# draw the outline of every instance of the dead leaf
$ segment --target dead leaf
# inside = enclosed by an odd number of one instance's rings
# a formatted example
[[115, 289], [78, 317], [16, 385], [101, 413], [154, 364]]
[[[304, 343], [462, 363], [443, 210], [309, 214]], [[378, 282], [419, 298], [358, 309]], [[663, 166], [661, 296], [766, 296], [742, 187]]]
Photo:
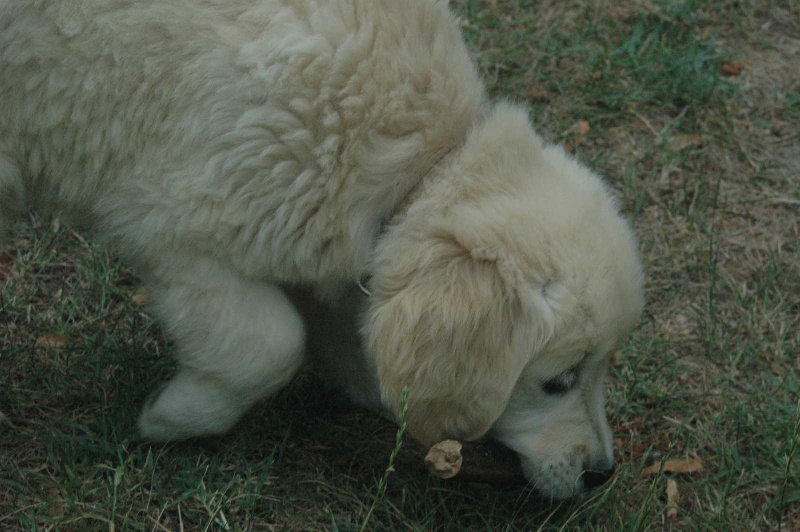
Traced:
[[484, 4], [487, 10], [488, 9], [493, 10], [497, 8], [497, 4], [496, 0], [484, 0]]
[[723, 64], [721, 71], [723, 76], [737, 76], [743, 71], [744, 67], [742, 64], [734, 62], [728, 62]]
[[676, 521], [677, 519], [678, 513], [678, 509], [673, 507], [671, 507], [667, 509], [666, 515], [667, 521], [672, 522]]
[[677, 483], [674, 479], [668, 479], [666, 488], [667, 500], [667, 521], [673, 522], [677, 520], [678, 512], [678, 507], [680, 499], [680, 494]]
[[678, 488], [677, 481], [673, 479], [668, 479], [667, 484], [666, 491], [668, 504], [675, 506], [677, 506], [680, 500], [681, 495]]
[[702, 146], [704, 142], [701, 136], [696, 134], [676, 134], [671, 136], [668, 143], [671, 148], [676, 151], [681, 151], [688, 148], [697, 148]]
[[59, 518], [65, 516], [66, 505], [61, 495], [61, 493], [56, 486], [48, 486], [39, 489], [42, 491], [43, 498], [47, 503], [46, 511], [52, 518]]
[[132, 302], [137, 306], [140, 307], [144, 306], [148, 300], [148, 295], [146, 290], [144, 287], [140, 287], [131, 297]]
[[540, 85], [534, 85], [528, 90], [527, 97], [528, 101], [532, 103], [546, 103], [550, 101], [550, 94], [547, 89]]
[[641, 476], [643, 477], [658, 474], [659, 470], [665, 473], [673, 473], [677, 474], [686, 473], [691, 473], [704, 469], [702, 464], [699, 460], [691, 459], [686, 460], [668, 460], [664, 462], [656, 462], [642, 470]]
[[37, 344], [40, 346], [55, 349], [59, 349], [63, 347], [66, 343], [66, 337], [62, 335], [41, 335], [37, 340]]
[[645, 417], [641, 414], [633, 417], [629, 424], [633, 429], [636, 434], [640, 434], [644, 431], [645, 425]]
[[0, 253], [0, 279], [10, 276], [13, 264], [14, 257], [9, 253]]
[[577, 128], [579, 136], [580, 135], [584, 135], [588, 133], [591, 129], [591, 127], [588, 121], [584, 120], [580, 120], [578, 123]]
[[643, 456], [648, 446], [644, 442], [640, 441], [636, 441], [632, 447], [632, 453], [633, 457], [638, 459]]

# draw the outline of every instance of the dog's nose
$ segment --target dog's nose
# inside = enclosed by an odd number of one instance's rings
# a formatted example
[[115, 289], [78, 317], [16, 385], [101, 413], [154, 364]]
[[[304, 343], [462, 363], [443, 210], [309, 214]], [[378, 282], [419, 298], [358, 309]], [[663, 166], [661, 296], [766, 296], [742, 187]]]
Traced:
[[590, 489], [598, 487], [606, 483], [615, 472], [615, 466], [602, 471], [596, 470], [585, 470], [582, 474], [582, 478], [586, 489]]

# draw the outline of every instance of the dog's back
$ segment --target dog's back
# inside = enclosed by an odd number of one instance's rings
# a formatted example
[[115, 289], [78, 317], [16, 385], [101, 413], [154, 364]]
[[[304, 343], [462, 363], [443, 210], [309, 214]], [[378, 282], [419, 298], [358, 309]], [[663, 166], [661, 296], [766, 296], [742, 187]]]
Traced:
[[380, 221], [412, 187], [420, 171], [460, 140], [481, 111], [482, 88], [455, 25], [444, 6], [430, 0], [363, 2], [349, 0], [243, 1], [239, 0], [106, 2], [82, 1], [47, 3], [13, 2], [0, 7], [0, 95], [0, 224], [22, 197], [36, 207], [61, 211], [71, 219], [88, 223], [129, 258], [162, 253], [158, 245], [192, 247], [191, 253], [221, 254], [246, 273], [287, 281], [324, 281], [336, 276], [351, 278], [361, 269]]
[[[110, 2], [74, 1], [39, 3], [19, 1], [0, 5], [0, 92], [2, 99], [0, 114], [0, 201], [6, 214], [21, 198], [41, 209], [58, 211], [74, 220], [94, 222], [95, 205], [108, 195], [109, 189], [120, 185], [162, 180], [170, 169], [158, 166], [181, 152], [206, 129], [212, 127], [209, 110], [202, 103], [203, 92], [213, 91], [213, 80], [219, 78], [228, 61], [207, 62], [208, 72], [191, 84], [190, 75], [213, 49], [219, 54], [225, 49], [213, 41], [211, 27], [222, 18], [211, 10], [178, 9], [176, 3], [114, 1]], [[205, 15], [209, 19], [202, 25], [198, 19]]]

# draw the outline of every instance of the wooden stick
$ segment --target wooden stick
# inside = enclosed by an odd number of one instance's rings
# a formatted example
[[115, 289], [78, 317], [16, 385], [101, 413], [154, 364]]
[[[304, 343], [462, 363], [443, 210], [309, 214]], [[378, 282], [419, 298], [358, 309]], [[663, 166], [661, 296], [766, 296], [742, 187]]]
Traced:
[[502, 487], [524, 486], [527, 482], [523, 475], [519, 459], [516, 453], [497, 443], [489, 441], [467, 442], [460, 442], [453, 440], [444, 440], [431, 447], [424, 459], [429, 471], [435, 476], [444, 479], [455, 479], [466, 482], [478, 482], [490, 484]]

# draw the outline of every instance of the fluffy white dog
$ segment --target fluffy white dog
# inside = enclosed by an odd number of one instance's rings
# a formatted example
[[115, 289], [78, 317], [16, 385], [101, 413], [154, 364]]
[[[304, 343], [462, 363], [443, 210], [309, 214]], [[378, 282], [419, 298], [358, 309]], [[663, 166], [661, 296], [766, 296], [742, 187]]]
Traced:
[[[605, 479], [613, 465], [612, 438], [604, 415], [603, 380], [609, 355], [637, 322], [642, 308], [642, 274], [634, 238], [600, 179], [556, 147], [546, 146], [530, 127], [525, 108], [489, 102], [447, 4], [433, 0], [9, 0], [0, 4], [0, 228], [24, 205], [56, 212], [90, 230], [138, 268], [152, 296], [153, 311], [177, 344], [178, 373], [146, 403], [139, 424], [143, 437], [165, 440], [226, 432], [253, 403], [285, 386], [305, 360], [316, 359], [326, 376], [363, 404], [398, 413], [403, 389], [409, 389], [407, 426], [414, 437], [429, 444], [446, 437], [470, 441], [489, 434], [520, 454], [525, 474], [544, 495], [563, 499]], [[355, 288], [359, 279], [368, 279], [368, 297]]]

